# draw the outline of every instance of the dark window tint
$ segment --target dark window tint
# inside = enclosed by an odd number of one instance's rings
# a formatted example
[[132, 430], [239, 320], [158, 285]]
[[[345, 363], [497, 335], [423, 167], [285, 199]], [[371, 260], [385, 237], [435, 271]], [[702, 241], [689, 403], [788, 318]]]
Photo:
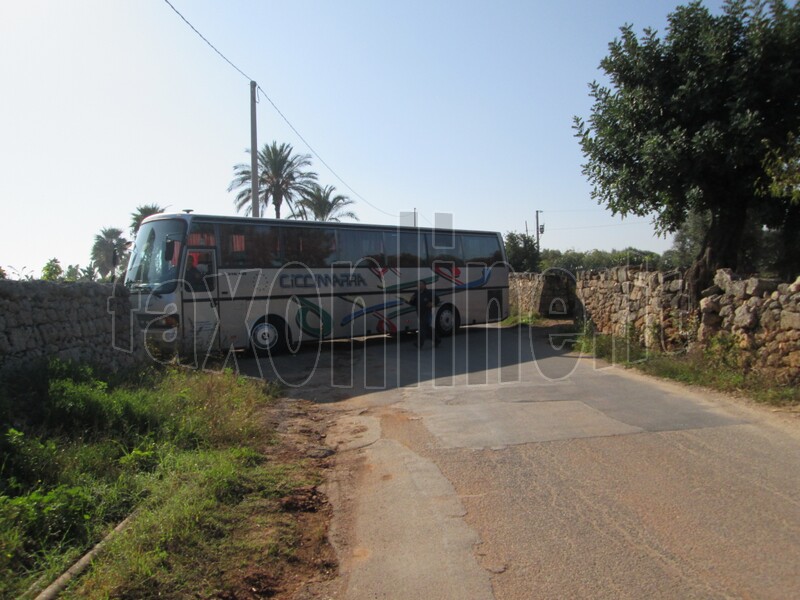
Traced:
[[221, 265], [226, 268], [255, 268], [276, 267], [282, 265], [278, 232], [276, 228], [264, 225], [236, 225], [220, 224], [221, 246]]
[[184, 274], [184, 290], [199, 293], [210, 291], [214, 291], [216, 279], [215, 275], [213, 250], [189, 250]]
[[338, 262], [343, 263], [348, 263], [354, 266], [372, 266], [376, 263], [380, 265], [384, 265], [383, 248], [383, 236], [380, 231], [345, 229], [340, 229], [338, 233]]
[[491, 265], [502, 260], [502, 254], [497, 236], [464, 234], [460, 236], [462, 244], [463, 258], [466, 263], [481, 263], [487, 265]]
[[384, 245], [386, 257], [386, 267], [417, 268], [428, 264], [427, 253], [427, 235], [417, 231], [384, 232]]
[[283, 255], [287, 262], [295, 261], [301, 263], [309, 268], [317, 268], [329, 266], [336, 260], [336, 240], [335, 231], [331, 229], [300, 227], [288, 227], [283, 230]]
[[448, 250], [452, 250], [456, 245], [456, 237], [452, 229], [435, 229], [433, 232], [432, 246], [435, 251], [440, 251], [445, 252]]
[[196, 247], [209, 246], [215, 246], [216, 244], [215, 228], [213, 224], [193, 221], [190, 227], [186, 242], [188, 246]]
[[455, 236], [449, 231], [435, 231], [433, 237], [433, 244], [429, 249], [429, 256], [431, 263], [436, 262], [440, 262], [452, 264], [458, 266], [464, 266], [464, 260], [462, 252], [460, 236]]

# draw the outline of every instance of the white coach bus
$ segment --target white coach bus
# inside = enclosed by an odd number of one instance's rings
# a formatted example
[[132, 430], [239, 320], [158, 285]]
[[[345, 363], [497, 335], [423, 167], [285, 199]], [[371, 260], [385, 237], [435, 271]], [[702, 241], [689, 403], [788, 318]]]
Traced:
[[143, 221], [135, 241], [124, 282], [148, 341], [184, 354], [250, 348], [256, 351], [278, 352], [295, 349], [304, 341], [399, 333], [418, 329], [417, 310], [407, 302], [423, 280], [440, 300], [433, 319], [439, 335], [453, 335], [460, 326], [504, 320], [508, 314], [508, 271], [501, 235], [489, 232], [211, 216], [188, 214], [158, 214]]

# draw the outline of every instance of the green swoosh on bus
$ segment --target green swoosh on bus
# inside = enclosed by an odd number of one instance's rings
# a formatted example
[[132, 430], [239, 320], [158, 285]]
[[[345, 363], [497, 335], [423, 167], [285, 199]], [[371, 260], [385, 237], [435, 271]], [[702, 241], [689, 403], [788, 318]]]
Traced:
[[[307, 334], [320, 338], [325, 338], [332, 332], [333, 322], [331, 315], [326, 311], [317, 305], [300, 296], [292, 298], [300, 305], [295, 317], [297, 325]], [[312, 326], [308, 321], [308, 317], [309, 313], [313, 314], [320, 320], [320, 326], [316, 327]]]

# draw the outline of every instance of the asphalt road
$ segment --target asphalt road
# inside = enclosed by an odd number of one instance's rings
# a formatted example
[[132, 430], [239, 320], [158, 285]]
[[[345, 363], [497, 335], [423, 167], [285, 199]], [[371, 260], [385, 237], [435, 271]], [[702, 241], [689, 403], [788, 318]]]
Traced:
[[307, 589], [307, 598], [473, 599], [594, 598], [798, 598], [800, 590], [800, 419], [711, 393], [652, 379], [567, 352], [558, 330], [472, 328], [434, 348], [417, 351], [410, 343], [382, 338], [322, 345], [274, 361], [241, 360], [239, 367], [248, 374], [284, 379], [291, 395], [324, 403], [333, 424], [327, 442], [337, 450], [337, 462], [326, 488], [335, 511], [330, 537], [340, 557], [341, 577]]

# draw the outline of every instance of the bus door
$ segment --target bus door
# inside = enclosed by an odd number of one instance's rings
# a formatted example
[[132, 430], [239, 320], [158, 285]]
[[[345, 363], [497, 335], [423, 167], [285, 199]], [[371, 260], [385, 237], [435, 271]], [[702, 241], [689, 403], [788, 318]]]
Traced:
[[182, 317], [183, 347], [185, 352], [194, 356], [199, 365], [203, 364], [208, 353], [218, 350], [219, 339], [218, 333], [219, 325], [217, 268], [214, 248], [189, 248], [187, 252], [184, 271], [181, 278], [182, 292]]

